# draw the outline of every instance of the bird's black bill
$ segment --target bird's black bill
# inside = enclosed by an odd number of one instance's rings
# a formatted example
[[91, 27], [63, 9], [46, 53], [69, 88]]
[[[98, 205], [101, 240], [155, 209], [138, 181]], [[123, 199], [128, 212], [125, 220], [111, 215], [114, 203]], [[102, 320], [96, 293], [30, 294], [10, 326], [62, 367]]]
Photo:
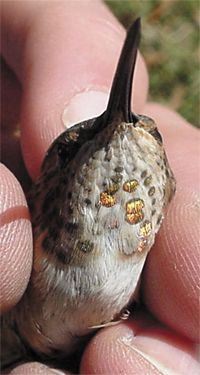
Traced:
[[138, 18], [133, 24], [130, 28], [127, 34], [122, 50], [112, 85], [110, 96], [107, 108], [105, 115], [105, 121], [108, 123], [112, 121], [117, 116], [121, 114], [124, 121], [128, 123], [132, 122], [136, 122], [138, 120], [137, 116], [131, 112], [131, 102], [132, 86], [132, 82], [135, 66], [138, 48], [140, 40], [140, 31], [141, 27], [140, 18]]

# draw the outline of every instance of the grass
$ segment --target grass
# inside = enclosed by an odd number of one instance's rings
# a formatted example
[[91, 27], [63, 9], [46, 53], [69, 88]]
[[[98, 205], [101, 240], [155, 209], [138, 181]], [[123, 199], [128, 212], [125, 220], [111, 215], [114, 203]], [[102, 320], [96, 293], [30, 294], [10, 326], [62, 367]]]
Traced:
[[150, 90], [149, 99], [164, 104], [177, 111], [190, 122], [200, 128], [199, 95], [200, 78], [199, 69], [199, 20], [200, 2], [197, 0], [130, 0], [109, 0], [105, 2], [125, 27], [128, 28], [135, 18], [139, 16], [142, 18], [142, 33], [141, 50], [146, 61], [150, 75]]

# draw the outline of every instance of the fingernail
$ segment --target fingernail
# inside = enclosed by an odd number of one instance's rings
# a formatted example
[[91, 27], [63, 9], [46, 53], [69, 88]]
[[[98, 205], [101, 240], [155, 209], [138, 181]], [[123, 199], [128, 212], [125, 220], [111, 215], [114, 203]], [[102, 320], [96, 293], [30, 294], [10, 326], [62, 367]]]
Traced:
[[[195, 369], [197, 368], [197, 362], [193, 355], [189, 351], [187, 354], [183, 352], [184, 359], [183, 363], [170, 360], [172, 355], [177, 359], [180, 355], [181, 347], [171, 344], [170, 346], [169, 336], [164, 329], [153, 330], [153, 336], [150, 329], [146, 331], [137, 333], [137, 328], [133, 330], [127, 326], [121, 325], [119, 328], [115, 339], [127, 355], [128, 352], [130, 357], [131, 352], [135, 355], [139, 356], [144, 363], [148, 363], [156, 369], [159, 373], [163, 374], [167, 373], [172, 374], [180, 373], [184, 375], [188, 373], [188, 367]], [[173, 343], [173, 335], [170, 342]], [[176, 373], [177, 365], [179, 370]], [[193, 371], [189, 373], [196, 373], [197, 372]]]
[[60, 371], [56, 369], [52, 369], [51, 367], [51, 370], [52, 374], [60, 375], [64, 375], [66, 373], [61, 371]]
[[135, 332], [127, 326], [121, 326], [118, 332], [117, 339], [118, 343], [123, 347], [125, 348], [125, 352], [127, 353], [127, 352], [131, 353], [138, 355], [141, 359], [142, 361], [147, 362], [148, 362], [153, 366], [159, 371], [165, 373], [166, 369], [164, 365], [157, 360], [156, 357], [153, 356], [151, 352], [149, 354], [147, 348], [142, 343], [140, 339], [140, 335], [135, 334]]
[[77, 94], [73, 97], [65, 108], [62, 116], [62, 120], [65, 127], [68, 128], [73, 125], [80, 122], [100, 115], [106, 108], [108, 100], [108, 92], [95, 90], [89, 90], [91, 91], [86, 91]]

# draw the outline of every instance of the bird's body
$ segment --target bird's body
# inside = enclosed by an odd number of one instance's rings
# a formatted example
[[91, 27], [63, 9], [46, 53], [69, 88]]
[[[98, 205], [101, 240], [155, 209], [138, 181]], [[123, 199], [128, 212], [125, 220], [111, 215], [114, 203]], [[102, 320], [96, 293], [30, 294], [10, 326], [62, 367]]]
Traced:
[[114, 116], [108, 117], [106, 112], [98, 118], [76, 125], [59, 136], [50, 148], [43, 164], [41, 175], [31, 191], [29, 203], [32, 217], [34, 241], [34, 261], [31, 279], [26, 292], [22, 299], [7, 319], [7, 323], [22, 340], [23, 345], [30, 347], [34, 352], [51, 357], [58, 357], [68, 354], [74, 350], [81, 336], [89, 334], [95, 327], [106, 324], [120, 317], [121, 312], [134, 298], [135, 292], [146, 257], [155, 240], [155, 235], [159, 229], [165, 208], [173, 195], [175, 187], [174, 179], [167, 160], [161, 138], [154, 121], [144, 116], [132, 114], [134, 121], [128, 121], [118, 107]]

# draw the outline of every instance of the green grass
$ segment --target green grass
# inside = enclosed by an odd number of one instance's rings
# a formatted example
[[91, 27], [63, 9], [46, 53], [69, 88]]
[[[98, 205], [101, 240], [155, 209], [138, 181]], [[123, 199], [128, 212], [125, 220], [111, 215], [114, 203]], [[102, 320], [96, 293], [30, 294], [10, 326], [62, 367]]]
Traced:
[[135, 18], [139, 16], [142, 18], [142, 37], [140, 49], [146, 61], [150, 75], [150, 90], [149, 99], [164, 104], [177, 111], [190, 122], [199, 127], [200, 125], [200, 118], [199, 105], [200, 101], [199, 93], [200, 81], [198, 53], [199, 43], [199, 20], [200, 2], [196, 0], [146, 0], [109, 0], [105, 2], [125, 27], [128, 28]]

